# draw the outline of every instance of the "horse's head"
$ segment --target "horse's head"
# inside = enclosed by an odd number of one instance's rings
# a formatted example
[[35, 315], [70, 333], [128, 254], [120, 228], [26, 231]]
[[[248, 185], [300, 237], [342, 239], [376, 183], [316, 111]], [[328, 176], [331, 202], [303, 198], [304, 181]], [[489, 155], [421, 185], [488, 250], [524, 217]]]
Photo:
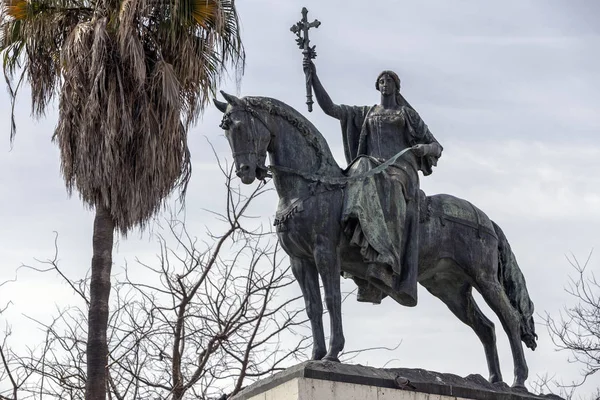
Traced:
[[235, 164], [237, 176], [246, 184], [251, 184], [256, 179], [263, 180], [269, 175], [265, 164], [267, 149], [271, 140], [271, 132], [264, 118], [244, 100], [220, 91], [228, 103], [213, 100], [216, 106], [224, 114], [220, 127], [225, 130], [225, 135], [230, 145]]

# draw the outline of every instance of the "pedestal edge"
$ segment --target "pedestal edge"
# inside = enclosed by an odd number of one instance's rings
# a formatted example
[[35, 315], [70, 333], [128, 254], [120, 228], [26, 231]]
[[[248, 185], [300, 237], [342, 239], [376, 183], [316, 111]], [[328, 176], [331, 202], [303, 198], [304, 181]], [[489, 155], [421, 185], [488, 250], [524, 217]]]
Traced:
[[[553, 399], [562, 400], [556, 395], [537, 395], [511, 388], [505, 384], [492, 384], [479, 375], [470, 375], [465, 378], [455, 375], [424, 370], [403, 368], [385, 369], [376, 368], [359, 365], [343, 364], [324, 361], [308, 361], [289, 368], [270, 377], [261, 380], [249, 386], [232, 398], [232, 400], [247, 400], [251, 398], [296, 378], [307, 378], [353, 384], [365, 385], [384, 388], [401, 389], [430, 394], [460, 397], [469, 399], [484, 400], [549, 400]], [[412, 387], [403, 388], [396, 383], [396, 377], [407, 379]]]

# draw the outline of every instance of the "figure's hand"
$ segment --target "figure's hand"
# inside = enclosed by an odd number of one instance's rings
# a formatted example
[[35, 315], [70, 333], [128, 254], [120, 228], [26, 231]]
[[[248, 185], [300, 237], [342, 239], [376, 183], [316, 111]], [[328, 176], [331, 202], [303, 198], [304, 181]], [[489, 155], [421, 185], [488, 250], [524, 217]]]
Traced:
[[426, 156], [429, 151], [429, 146], [425, 144], [417, 144], [411, 148], [413, 152], [416, 156], [421, 157]]
[[313, 61], [311, 59], [307, 58], [306, 57], [303, 61], [303, 67], [305, 74], [310, 72], [312, 74], [316, 73], [316, 68]]

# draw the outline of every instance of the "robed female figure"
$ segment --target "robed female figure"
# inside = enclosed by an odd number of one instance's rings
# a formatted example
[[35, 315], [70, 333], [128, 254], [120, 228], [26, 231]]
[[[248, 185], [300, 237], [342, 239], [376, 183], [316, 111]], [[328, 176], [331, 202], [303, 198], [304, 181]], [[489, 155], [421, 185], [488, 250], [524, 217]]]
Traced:
[[340, 120], [346, 160], [349, 165], [347, 173], [351, 175], [361, 174], [381, 164], [406, 148], [412, 148], [382, 172], [349, 185], [346, 191], [343, 218], [345, 229], [352, 245], [359, 246], [364, 261], [368, 266], [365, 280], [353, 278], [359, 287], [358, 300], [379, 303], [383, 295], [377, 287], [383, 280], [383, 275], [392, 273], [392, 287], [397, 294], [394, 298], [407, 306], [417, 305], [417, 283], [418, 267], [420, 195], [418, 170], [429, 176], [442, 153], [442, 148], [418, 114], [400, 93], [400, 79], [393, 71], [383, 71], [378, 77], [374, 85], [381, 95], [380, 103], [373, 106], [349, 106], [335, 104], [321, 84], [312, 61], [306, 60], [304, 67], [312, 84], [318, 104], [326, 114]]

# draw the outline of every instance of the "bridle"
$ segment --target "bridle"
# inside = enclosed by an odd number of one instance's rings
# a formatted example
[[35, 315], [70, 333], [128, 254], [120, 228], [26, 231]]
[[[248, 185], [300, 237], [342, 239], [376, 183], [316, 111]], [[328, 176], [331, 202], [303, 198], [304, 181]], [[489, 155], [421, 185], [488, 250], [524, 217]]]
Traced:
[[[237, 108], [233, 108], [224, 114], [221, 122], [219, 126], [224, 130], [228, 130], [231, 126], [232, 121], [231, 116], [232, 114], [241, 112], [249, 115], [254, 119], [259, 121], [269, 133], [272, 140], [274, 138], [275, 134], [257, 111], [245, 103], [243, 108], [239, 107]], [[258, 142], [255, 137], [255, 130], [251, 129], [249, 136], [252, 144], [253, 150], [233, 151], [232, 154], [235, 157], [243, 155], [255, 155], [257, 159], [257, 164], [256, 168], [262, 172], [262, 180], [272, 177], [269, 173], [269, 168], [265, 166], [266, 150], [264, 155], [260, 154], [257, 148]]]
[[[264, 156], [260, 156], [256, 148], [256, 141], [254, 135], [254, 130], [251, 130], [250, 134], [254, 149], [245, 151], [232, 152], [232, 156], [244, 155], [249, 154], [256, 155], [260, 162], [256, 168], [265, 171], [265, 177], [270, 177], [267, 171], [278, 171], [299, 176], [307, 180], [317, 183], [338, 186], [343, 186], [352, 181], [356, 181], [382, 172], [395, 163], [397, 159], [413, 149], [409, 147], [404, 149], [383, 163], [372, 169], [364, 173], [348, 177], [328, 177], [313, 173], [307, 173], [290, 168], [281, 166], [273, 165], [266, 167], [264, 163], [266, 156], [266, 151]], [[242, 112], [248, 114], [253, 118], [257, 120], [266, 128], [270, 135], [271, 139], [276, 136], [274, 133], [258, 112], [245, 102], [243, 107], [233, 108], [224, 114], [220, 126], [223, 130], [228, 130], [232, 121], [230, 116], [235, 113]]]
[[[264, 163], [256, 168], [266, 171], [266, 177], [272, 177], [268, 172], [280, 172], [296, 175], [313, 182], [345, 186], [347, 178], [338, 178], [319, 176], [315, 174], [310, 174], [290, 168], [276, 165], [263, 166]], [[248, 114], [253, 118], [259, 121], [267, 130], [272, 138], [276, 135], [275, 134], [257, 111], [246, 103], [245, 103], [243, 107], [233, 108], [225, 113], [224, 114], [220, 126], [223, 130], [228, 130], [232, 122], [231, 117], [232, 114], [242, 112]], [[260, 158], [256, 146], [256, 142], [253, 129], [250, 133], [252, 143], [253, 143], [254, 150], [239, 151], [232, 151], [233, 156], [245, 155], [249, 154], [254, 155]]]
[[[230, 116], [235, 113], [242, 112], [248, 114], [252, 117], [258, 120], [267, 130], [272, 139], [275, 135], [271, 129], [258, 112], [254, 109], [246, 104], [243, 108], [234, 108], [224, 114], [221, 122], [219, 126], [223, 129], [226, 130], [230, 128], [231, 120]], [[252, 139], [254, 143], [254, 138], [252, 138]]]

